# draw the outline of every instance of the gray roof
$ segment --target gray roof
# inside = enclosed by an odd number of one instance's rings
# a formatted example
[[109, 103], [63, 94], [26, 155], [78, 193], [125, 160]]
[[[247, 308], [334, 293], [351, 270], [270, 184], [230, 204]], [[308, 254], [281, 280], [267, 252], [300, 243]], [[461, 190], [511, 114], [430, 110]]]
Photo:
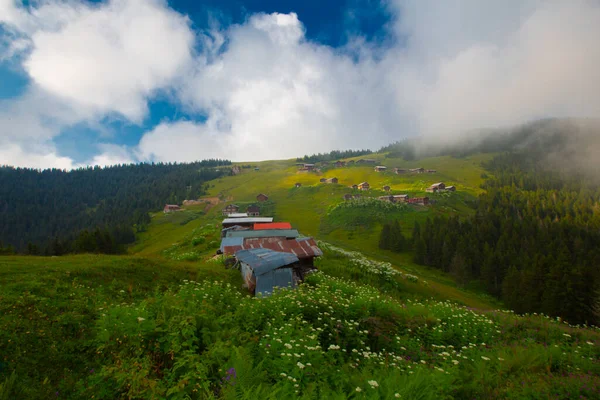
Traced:
[[298, 230], [292, 229], [271, 229], [267, 230], [257, 230], [259, 231], [252, 230], [228, 231], [226, 234], [227, 237], [248, 238], [253, 237], [257, 238], [262, 237], [277, 237], [296, 238], [300, 236]]
[[228, 218], [239, 218], [248, 217], [248, 214], [246, 213], [230, 213], [228, 216]]
[[222, 239], [220, 247], [220, 251], [223, 252], [225, 246], [242, 246], [244, 238], [242, 237], [226, 237]]
[[253, 270], [254, 275], [258, 277], [279, 268], [299, 261], [298, 257], [291, 253], [277, 252], [269, 249], [259, 248], [254, 249], [236, 251], [235, 256], [239, 261], [249, 265]]
[[228, 218], [224, 219], [222, 223], [224, 224], [255, 223], [268, 223], [273, 222], [273, 217], [248, 217], [246, 218]]

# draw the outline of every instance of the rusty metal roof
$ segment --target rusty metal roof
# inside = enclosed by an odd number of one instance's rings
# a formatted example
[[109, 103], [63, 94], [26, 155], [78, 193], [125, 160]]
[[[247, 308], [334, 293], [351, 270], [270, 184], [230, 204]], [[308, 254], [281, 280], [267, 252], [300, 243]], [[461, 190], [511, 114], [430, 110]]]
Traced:
[[240, 250], [260, 248], [269, 249], [280, 252], [292, 253], [301, 259], [324, 255], [323, 253], [317, 245], [315, 240], [311, 237], [305, 238], [287, 239], [280, 237], [267, 237], [263, 238], [245, 238], [243, 244], [241, 245], [224, 246], [223, 253], [227, 255], [232, 255]]

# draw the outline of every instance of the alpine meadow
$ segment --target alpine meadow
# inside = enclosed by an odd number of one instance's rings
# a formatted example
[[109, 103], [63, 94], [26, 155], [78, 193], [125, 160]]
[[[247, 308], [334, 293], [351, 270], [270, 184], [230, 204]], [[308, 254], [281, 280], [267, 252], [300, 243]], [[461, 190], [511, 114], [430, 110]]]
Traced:
[[0, 400], [506, 400], [600, 400], [600, 0], [441, 1], [437, 0], [0, 0]]
[[[12, 232], [3, 236], [3, 255], [0, 259], [1, 399], [30, 398], [363, 398], [450, 399], [473, 398], [598, 398], [600, 391], [600, 348], [598, 274], [598, 182], [583, 170], [559, 170], [552, 160], [568, 158], [564, 142], [593, 133], [573, 121], [540, 121], [484, 140], [470, 149], [450, 147], [423, 150], [417, 141], [401, 141], [374, 152], [319, 154], [291, 160], [239, 163], [216, 160], [193, 164], [125, 165], [115, 168], [51, 172], [64, 183], [86, 173], [95, 185], [80, 193], [68, 187], [48, 193], [38, 185], [39, 195], [30, 189], [29, 210], [43, 209], [49, 204], [69, 204], [61, 196], [94, 198], [81, 212], [71, 208], [60, 223], [47, 218], [38, 228], [61, 234], [39, 243], [39, 230]], [[293, 287], [275, 287], [273, 293], [249, 293], [234, 257], [217, 250], [225, 243], [221, 225], [232, 204], [239, 213], [258, 205], [261, 215], [288, 222], [303, 235], [313, 236], [322, 254], [314, 260], [314, 271]], [[49, 172], [3, 167], [3, 190], [37, 177]], [[143, 176], [108, 197], [106, 183], [134, 175]], [[133, 236], [129, 244], [115, 241], [113, 220], [128, 228]], [[149, 202], [162, 196], [179, 210], [167, 212]], [[2, 220], [23, 212], [4, 200]], [[103, 245], [106, 241], [119, 244], [119, 254]], [[162, 170], [185, 180], [164, 179]], [[356, 188], [368, 181], [369, 191]]]

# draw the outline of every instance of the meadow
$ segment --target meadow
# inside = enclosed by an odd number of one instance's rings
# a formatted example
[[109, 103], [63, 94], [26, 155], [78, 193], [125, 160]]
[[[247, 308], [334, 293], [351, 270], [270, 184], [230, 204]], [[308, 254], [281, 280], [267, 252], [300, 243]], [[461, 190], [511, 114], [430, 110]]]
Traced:
[[[158, 263], [139, 257], [79, 256], [58, 258], [12, 257], [1, 260], [3, 290], [0, 323], [3, 375], [1, 398], [191, 399], [316, 398], [423, 399], [490, 398], [597, 398], [600, 394], [600, 331], [587, 327], [574, 327], [542, 315], [518, 316], [506, 311], [473, 309], [453, 302], [428, 298], [430, 283], [418, 276], [400, 272], [389, 263], [376, 260], [321, 242], [325, 255], [319, 262], [319, 272], [313, 274], [296, 290], [279, 290], [268, 298], [253, 298], [240, 288], [239, 271], [225, 269], [218, 261], [194, 263], [163, 260]], [[12, 377], [4, 371], [15, 371]]]
[[[128, 399], [241, 399], [268, 398], [445, 399], [600, 398], [600, 330], [592, 327], [571, 325], [542, 315], [515, 316], [489, 295], [457, 286], [446, 274], [411, 263], [411, 253], [398, 254], [377, 249], [377, 240], [381, 224], [394, 217], [409, 235], [413, 222], [437, 215], [472, 214], [472, 202], [481, 191], [483, 155], [460, 158], [443, 157], [420, 160], [418, 164], [377, 156], [379, 164], [393, 167], [438, 169], [436, 174], [404, 175], [374, 172], [372, 167], [355, 166], [325, 170], [321, 173], [298, 173], [293, 160], [262, 162], [238, 175], [209, 182], [209, 196], [222, 199], [217, 206], [195, 205], [173, 214], [155, 213], [147, 230], [139, 233], [127, 256], [82, 255], [55, 257], [9, 256], [0, 258], [0, 400], [61, 398]], [[222, 258], [214, 256], [220, 240], [221, 209], [232, 202], [243, 208], [252, 203], [259, 192], [270, 196], [263, 209], [279, 221], [289, 221], [304, 234], [316, 236], [325, 255], [316, 261], [319, 272], [310, 275], [297, 290], [282, 290], [267, 298], [250, 297], [243, 287], [239, 271], [225, 268]], [[386, 204], [367, 199], [344, 203], [342, 195], [353, 191], [347, 186], [367, 180], [373, 188], [366, 197], [383, 195], [382, 185], [389, 184], [394, 194], [424, 195], [426, 186], [438, 180], [457, 186], [458, 192], [429, 196], [437, 202], [428, 207]], [[319, 177], [335, 177], [341, 181], [336, 185], [318, 184]]]

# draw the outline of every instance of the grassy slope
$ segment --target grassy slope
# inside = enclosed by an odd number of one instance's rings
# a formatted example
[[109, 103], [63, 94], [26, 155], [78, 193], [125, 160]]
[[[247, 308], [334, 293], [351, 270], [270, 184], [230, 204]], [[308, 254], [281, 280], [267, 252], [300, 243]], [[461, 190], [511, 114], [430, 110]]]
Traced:
[[[355, 166], [328, 169], [320, 173], [298, 173], [294, 160], [256, 162], [260, 170], [246, 169], [238, 176], [225, 177], [210, 183], [210, 197], [219, 196], [225, 201], [206, 211], [204, 206], [189, 207], [183, 212], [167, 215], [156, 212], [149, 230], [139, 235], [139, 240], [130, 251], [140, 256], [163, 256], [176, 259], [199, 260], [213, 256], [219, 241], [218, 227], [222, 219], [221, 210], [226, 204], [235, 203], [243, 207], [253, 202], [258, 193], [268, 194], [275, 219], [289, 221], [303, 233], [354, 251], [359, 251], [375, 259], [390, 262], [402, 271], [417, 275], [430, 282], [429, 288], [412, 293], [421, 297], [430, 296], [439, 299], [450, 299], [469, 306], [484, 309], [499, 308], [499, 303], [489, 297], [457, 288], [450, 278], [436, 271], [413, 264], [408, 254], [397, 254], [379, 250], [377, 245], [381, 222], [376, 221], [372, 226], [349, 231], [345, 225], [354, 215], [327, 216], [328, 209], [342, 202], [343, 194], [351, 192], [350, 184], [368, 181], [374, 189], [360, 194], [367, 196], [376, 196], [385, 194], [380, 188], [389, 184], [395, 194], [407, 193], [414, 197], [426, 195], [424, 189], [432, 183], [440, 181], [457, 186], [458, 192], [450, 195], [427, 195], [438, 200], [437, 204], [429, 207], [411, 206], [408, 211], [397, 214], [408, 236], [415, 220], [423, 221], [428, 216], [473, 212], [465, 201], [472, 200], [481, 191], [479, 187], [483, 180], [481, 162], [489, 159], [491, 155], [476, 155], [465, 158], [440, 157], [411, 162], [376, 155], [378, 163], [391, 169], [395, 167], [410, 168], [421, 166], [427, 169], [437, 169], [437, 174], [416, 174], [397, 175], [392, 172], [375, 173], [372, 166]], [[319, 184], [320, 177], [338, 177], [340, 183], [336, 185]], [[191, 241], [199, 237], [205, 237], [205, 243], [193, 247]], [[301, 188], [293, 188], [296, 182], [303, 183]]]
[[[103, 313], [125, 304], [138, 304], [144, 299], [150, 306], [167, 287], [172, 287], [185, 279], [199, 281], [219, 280], [231, 283], [239, 292], [241, 283], [239, 272], [224, 269], [222, 264], [208, 261], [214, 253], [219, 239], [220, 212], [225, 202], [208, 210], [203, 206], [190, 207], [186, 211], [169, 215], [155, 214], [149, 230], [140, 235], [129, 256], [109, 256], [87, 255], [56, 257], [0, 257], [0, 353], [0, 376], [6, 376], [6, 371], [17, 370], [19, 396], [25, 398], [68, 397], [75, 390], [82, 391], [82, 383], [98, 368], [96, 326], [103, 318]], [[402, 299], [426, 298], [449, 299], [471, 307], [488, 310], [500, 307], [493, 299], [457, 288], [447, 276], [411, 263], [410, 255], [379, 251], [376, 245], [378, 225], [350, 234], [344, 228], [325, 233], [323, 220], [328, 221], [327, 210], [340, 201], [349, 184], [367, 180], [376, 188], [389, 183], [397, 193], [423, 194], [423, 189], [435, 180], [457, 185], [459, 194], [428, 208], [418, 207], [405, 215], [405, 225], [429, 215], [471, 212], [465, 201], [478, 193], [482, 170], [478, 164], [487, 157], [477, 156], [465, 159], [439, 158], [412, 163], [382, 159], [380, 163], [388, 166], [411, 167], [421, 166], [438, 170], [439, 174], [407, 176], [373, 172], [371, 167], [350, 167], [326, 171], [323, 176], [340, 178], [340, 185], [320, 185], [316, 174], [297, 174], [293, 161], [275, 161], [259, 163], [260, 171], [246, 170], [242, 175], [211, 182], [211, 196], [220, 195], [238, 204], [250, 204], [258, 191], [270, 195], [277, 220], [289, 220], [302, 231], [349, 250], [356, 250], [373, 259], [390, 262], [401, 271], [419, 276], [418, 282], [400, 279], [392, 289], [380, 277], [349, 266], [348, 262], [328, 252], [319, 262], [320, 269], [329, 275], [377, 287], [385, 294]], [[527, 378], [539, 373], [528, 386], [549, 385], [556, 376], [545, 375], [545, 357], [555, 357], [540, 345], [535, 351], [520, 345], [522, 340], [532, 343], [557, 343], [568, 340], [546, 320], [535, 317], [521, 319], [490, 313], [502, 326], [505, 343], [496, 343], [492, 348], [508, 361], [510, 356], [509, 377], [517, 368]], [[502, 380], [491, 382], [499, 374], [493, 371], [477, 373], [486, 364], [476, 355], [473, 370], [464, 370], [461, 375], [467, 382], [476, 381], [481, 385], [473, 385], [473, 393], [483, 395], [477, 387], [495, 387], [496, 394], [510, 389], [514, 383]], [[560, 347], [572, 359], [579, 358], [574, 346], [587, 340], [598, 341], [598, 333], [586, 330], [568, 331], [582, 336], [570, 347]], [[542, 361], [532, 361], [518, 355], [528, 351]], [[423, 315], [415, 314], [411, 323], [421, 326]], [[300, 189], [291, 188], [296, 181], [304, 183]], [[427, 322], [435, 326], [436, 313]], [[430, 336], [416, 336], [418, 341]], [[420, 311], [427, 313], [428, 305]]]

